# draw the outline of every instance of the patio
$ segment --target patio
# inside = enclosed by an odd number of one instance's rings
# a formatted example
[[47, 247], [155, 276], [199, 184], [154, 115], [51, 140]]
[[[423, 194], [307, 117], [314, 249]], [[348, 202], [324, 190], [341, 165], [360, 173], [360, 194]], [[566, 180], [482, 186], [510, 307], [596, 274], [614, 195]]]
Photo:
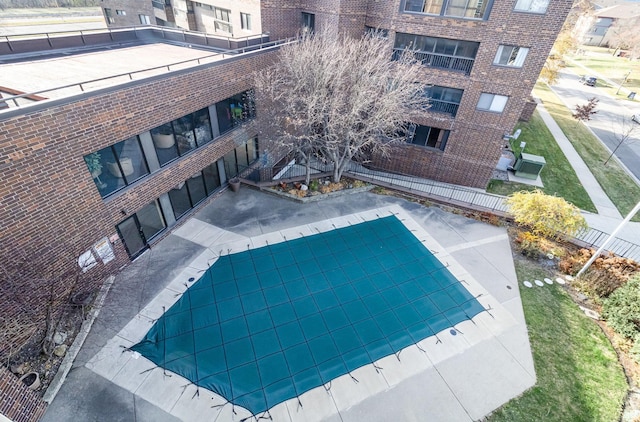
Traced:
[[[366, 193], [332, 199], [311, 205], [297, 204], [248, 189], [236, 193], [226, 192], [132, 264], [120, 274], [96, 328], [85, 345], [76, 363], [85, 366], [76, 374], [72, 373], [43, 420], [57, 420], [73, 407], [75, 417], [85, 414], [93, 418], [102, 413], [125, 415], [132, 409], [138, 420], [228, 420], [241, 420], [252, 416], [250, 412], [176, 374], [166, 371], [144, 358], [126, 349], [139, 342], [159, 317], [184, 295], [185, 291], [218, 257], [302, 238], [393, 216], [454, 275], [485, 310], [470, 318], [438, 330], [435, 335], [419, 340], [310, 390], [270, 408], [268, 415], [277, 421], [365, 420], [477, 420], [534, 385], [535, 374], [506, 230], [395, 198]], [[74, 403], [73, 393], [80, 390], [80, 382], [99, 384], [123, 397], [121, 408], [97, 409], [98, 400], [88, 391], [81, 403]]]

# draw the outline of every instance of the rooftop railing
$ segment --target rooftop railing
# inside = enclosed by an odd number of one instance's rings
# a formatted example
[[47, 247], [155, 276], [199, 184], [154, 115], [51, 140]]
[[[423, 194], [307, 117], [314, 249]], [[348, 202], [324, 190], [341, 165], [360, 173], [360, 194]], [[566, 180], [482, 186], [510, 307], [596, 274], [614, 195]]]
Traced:
[[[0, 115], [4, 112], [34, 104], [39, 104], [44, 101], [62, 98], [93, 90], [120, 84], [134, 80], [138, 80], [154, 76], [218, 61], [256, 51], [266, 51], [275, 49], [285, 44], [296, 42], [297, 38], [286, 39], [248, 46], [228, 51], [215, 53], [201, 57], [148, 68], [70, 84], [17, 95], [4, 96], [0, 100], [0, 105], [5, 105], [5, 108], [0, 107]], [[32, 101], [36, 97], [45, 97], [47, 100]]]

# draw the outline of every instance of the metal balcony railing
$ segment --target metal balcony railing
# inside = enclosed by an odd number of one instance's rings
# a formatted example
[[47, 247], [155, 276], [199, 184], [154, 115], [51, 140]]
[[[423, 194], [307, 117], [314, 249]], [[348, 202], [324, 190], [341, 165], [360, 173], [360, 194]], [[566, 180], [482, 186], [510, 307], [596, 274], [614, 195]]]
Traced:
[[[344, 175], [355, 178], [377, 185], [406, 192], [442, 203], [447, 203], [497, 215], [505, 217], [508, 213], [508, 209], [503, 196], [488, 193], [482, 190], [444, 183], [409, 175], [394, 173], [352, 162]], [[267, 186], [276, 184], [280, 181], [303, 180], [306, 174], [305, 165], [298, 164], [291, 158], [282, 160], [275, 166], [260, 166], [259, 163], [243, 170], [241, 177], [247, 183], [259, 186]], [[640, 245], [616, 237], [607, 248], [613, 254], [640, 262]], [[573, 237], [573, 242], [581, 246], [592, 248], [599, 248], [605, 241], [609, 234], [593, 228], [589, 228], [579, 233]], [[332, 174], [333, 165], [314, 162], [311, 167], [312, 179]]]
[[[442, 54], [416, 51], [413, 52], [414, 58], [424, 65], [448, 70], [459, 71], [469, 75], [474, 63], [474, 59]], [[405, 50], [403, 49], [394, 49], [393, 59], [397, 61]]]
[[451, 116], [455, 117], [459, 108], [459, 104], [434, 99], [430, 99], [428, 110], [432, 112], [437, 112], [450, 114]]

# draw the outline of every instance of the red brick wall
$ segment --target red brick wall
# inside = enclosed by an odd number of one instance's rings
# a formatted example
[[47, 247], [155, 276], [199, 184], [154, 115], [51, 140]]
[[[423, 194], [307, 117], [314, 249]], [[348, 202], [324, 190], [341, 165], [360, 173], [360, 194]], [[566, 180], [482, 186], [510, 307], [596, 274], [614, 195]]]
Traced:
[[[216, 160], [235, 147], [235, 138], [241, 135], [246, 138], [245, 131], [233, 131], [200, 148], [106, 199], [102, 199], [84, 162], [83, 156], [215, 103], [252, 87], [252, 72], [267, 65], [273, 60], [275, 52], [266, 52], [249, 57], [211, 65], [170, 77], [139, 83], [133, 86], [48, 108], [0, 121], [0, 244], [0, 263], [2, 269], [25, 256], [32, 260], [35, 269], [48, 268], [51, 263], [56, 263], [55, 276], [63, 279], [57, 287], [62, 293], [65, 284], [71, 283], [76, 257], [106, 236], [110, 237], [116, 233], [115, 226], [123, 219], [122, 208], [130, 215]], [[82, 276], [80, 289], [92, 289], [110, 273], [114, 273], [129, 260], [122, 244], [118, 242], [114, 245], [117, 259], [105, 265], [100, 264]], [[25, 318], [22, 306], [0, 287], [0, 316]], [[0, 356], [7, 345], [0, 345]], [[43, 277], [42, 284], [52, 277]]]
[[[425, 67], [423, 74], [426, 83], [465, 90], [456, 119], [429, 111], [422, 124], [452, 130], [444, 152], [416, 146], [398, 147], [390, 159], [376, 158], [374, 164], [395, 171], [403, 172], [448, 182], [484, 188], [501, 154], [502, 138], [505, 132], [511, 132], [523, 112], [534, 84], [555, 39], [571, 7], [572, 0], [551, 1], [547, 12], [543, 15], [517, 12], [513, 11], [514, 2], [495, 1], [488, 20], [457, 19], [400, 12], [401, 0], [388, 1], [368, 0], [304, 0], [300, 1], [272, 0], [266, 2], [272, 14], [274, 7], [289, 7], [300, 6], [301, 10], [316, 14], [316, 27], [319, 31], [322, 25], [339, 25], [341, 31], [355, 35], [363, 34], [365, 25], [389, 30], [389, 36], [392, 43], [397, 32], [480, 42], [480, 47], [470, 76], [460, 73]], [[523, 68], [511, 68], [492, 65], [499, 44], [515, 45], [531, 48]], [[507, 106], [501, 114], [477, 110], [476, 105], [482, 92], [509, 96]], [[288, 27], [277, 20], [270, 20], [271, 32], [287, 36]]]
[[42, 401], [38, 394], [29, 389], [4, 367], [0, 366], [0, 413], [14, 422], [37, 422], [42, 416], [46, 409], [46, 403]]

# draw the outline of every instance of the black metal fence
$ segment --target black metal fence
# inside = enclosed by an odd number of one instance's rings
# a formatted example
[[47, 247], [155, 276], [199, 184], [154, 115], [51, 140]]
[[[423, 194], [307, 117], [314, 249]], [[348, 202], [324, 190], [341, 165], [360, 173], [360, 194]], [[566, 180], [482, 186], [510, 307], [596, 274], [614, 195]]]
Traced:
[[[504, 216], [508, 215], [508, 208], [504, 202], [505, 197], [488, 193], [482, 190], [443, 183], [408, 175], [393, 173], [367, 165], [351, 162], [345, 172], [346, 176], [369, 182], [376, 185], [409, 193], [439, 202], [460, 206]], [[297, 164], [292, 157], [286, 157], [275, 166], [247, 168], [242, 174], [245, 181], [258, 186], [275, 185], [281, 181], [300, 180], [306, 176], [306, 168], [304, 164]], [[640, 245], [616, 237], [608, 246], [607, 250], [619, 256], [632, 259], [640, 263]], [[586, 247], [595, 248], [601, 247], [610, 235], [593, 227], [574, 235], [575, 243]], [[323, 164], [318, 162], [311, 165], [312, 179], [332, 174], [334, 167], [330, 164]]]

